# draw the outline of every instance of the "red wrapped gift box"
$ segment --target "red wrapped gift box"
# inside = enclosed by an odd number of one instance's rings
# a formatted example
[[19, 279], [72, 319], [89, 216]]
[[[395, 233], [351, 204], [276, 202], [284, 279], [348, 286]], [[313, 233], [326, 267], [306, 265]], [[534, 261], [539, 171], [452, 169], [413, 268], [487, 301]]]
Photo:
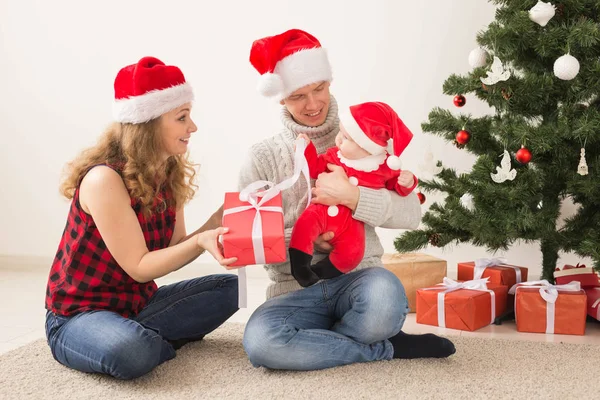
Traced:
[[249, 202], [240, 200], [240, 192], [230, 192], [225, 194], [223, 221], [223, 226], [229, 228], [229, 232], [222, 236], [223, 252], [225, 258], [235, 257], [239, 258], [232, 266], [243, 266], [260, 264], [286, 262], [287, 256], [284, 234], [284, 225], [281, 193], [261, 205], [253, 205]]
[[528, 268], [506, 264], [503, 259], [480, 259], [473, 262], [464, 262], [458, 263], [458, 272], [457, 277], [459, 281], [485, 278], [489, 278], [489, 282], [495, 284], [504, 285], [510, 288], [516, 284], [527, 281], [528, 275]]
[[474, 331], [491, 324], [495, 318], [503, 314], [506, 309], [506, 299], [508, 288], [502, 285], [487, 283], [487, 279], [474, 280], [465, 282], [457, 282], [444, 277], [444, 283], [436, 286], [417, 290], [416, 309], [417, 323], [443, 327], [461, 330]]
[[600, 281], [593, 268], [589, 268], [584, 265], [577, 264], [576, 266], [566, 264], [561, 271], [558, 267], [554, 273], [556, 284], [567, 284], [573, 281], [579, 281], [582, 288], [587, 288], [600, 287]]
[[516, 285], [509, 291], [515, 293], [515, 315], [517, 330], [523, 332], [580, 335], [585, 335], [587, 304], [587, 296], [580, 286], [580, 282], [572, 282], [567, 285], [552, 285], [547, 281], [543, 280]]
[[587, 304], [587, 314], [593, 318], [600, 321], [600, 288], [586, 288], [585, 291], [588, 299]]

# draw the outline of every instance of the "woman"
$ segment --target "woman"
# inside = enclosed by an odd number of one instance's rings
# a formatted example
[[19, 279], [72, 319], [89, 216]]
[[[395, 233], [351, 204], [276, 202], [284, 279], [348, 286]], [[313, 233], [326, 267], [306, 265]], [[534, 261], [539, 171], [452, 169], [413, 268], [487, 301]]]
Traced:
[[220, 226], [222, 210], [217, 211], [197, 232], [186, 235], [183, 206], [195, 194], [194, 169], [187, 157], [188, 141], [197, 128], [190, 116], [193, 92], [179, 68], [166, 65], [156, 58], [144, 57], [137, 63], [121, 69], [115, 80], [114, 124], [106, 130], [97, 145], [83, 152], [71, 164], [60, 191], [72, 201], [66, 225], [49, 277], [46, 296], [46, 336], [54, 357], [61, 364], [80, 371], [103, 373], [122, 379], [132, 379], [145, 374], [160, 364], [175, 357], [175, 350], [190, 341], [198, 340], [219, 326], [237, 311], [237, 277], [233, 275], [211, 275], [157, 288], [154, 280], [180, 268], [207, 251], [224, 267], [237, 260], [223, 258], [218, 237], [228, 231]]

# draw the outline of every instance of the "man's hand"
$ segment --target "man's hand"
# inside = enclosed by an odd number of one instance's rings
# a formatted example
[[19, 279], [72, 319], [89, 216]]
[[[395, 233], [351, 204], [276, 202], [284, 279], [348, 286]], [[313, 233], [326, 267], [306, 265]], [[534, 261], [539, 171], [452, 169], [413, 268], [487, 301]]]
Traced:
[[334, 164], [328, 164], [328, 169], [332, 172], [319, 174], [315, 186], [312, 190], [313, 198], [311, 203], [327, 205], [343, 205], [354, 211], [358, 203], [359, 195], [359, 189], [351, 184], [343, 168]]
[[335, 233], [331, 232], [327, 232], [322, 235], [318, 237], [314, 244], [314, 247], [316, 251], [323, 253], [327, 253], [331, 252], [332, 249], [333, 251], [333, 246], [327, 242], [332, 239], [333, 239]]
[[413, 186], [414, 182], [414, 175], [409, 171], [403, 170], [400, 174], [398, 178], [398, 184], [401, 186], [409, 188]]

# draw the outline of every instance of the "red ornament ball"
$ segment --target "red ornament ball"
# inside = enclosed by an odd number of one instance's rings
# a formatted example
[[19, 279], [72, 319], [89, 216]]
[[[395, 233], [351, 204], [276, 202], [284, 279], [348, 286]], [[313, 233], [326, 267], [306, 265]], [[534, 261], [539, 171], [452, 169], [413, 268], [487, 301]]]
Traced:
[[462, 95], [456, 95], [453, 101], [455, 106], [459, 107], [463, 107], [466, 103], [466, 98]]
[[426, 200], [426, 196], [423, 193], [419, 192], [418, 191], [417, 195], [419, 199], [420, 203], [420, 204], [424, 204]]
[[527, 164], [531, 161], [532, 157], [530, 150], [523, 146], [520, 150], [517, 151], [516, 156], [517, 161], [521, 163], [522, 164]]
[[468, 143], [469, 142], [471, 138], [471, 134], [467, 131], [466, 130], [462, 130], [458, 132], [456, 136], [456, 141], [460, 144], [464, 145]]

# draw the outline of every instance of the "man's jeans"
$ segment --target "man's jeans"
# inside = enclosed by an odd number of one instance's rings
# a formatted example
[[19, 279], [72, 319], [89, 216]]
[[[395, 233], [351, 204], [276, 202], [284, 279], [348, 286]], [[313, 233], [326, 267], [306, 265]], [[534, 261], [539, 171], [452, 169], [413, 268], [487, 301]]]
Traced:
[[48, 311], [46, 319], [46, 336], [54, 358], [63, 365], [80, 371], [102, 373], [122, 379], [131, 379], [144, 375], [158, 365], [175, 357], [175, 350], [170, 342], [182, 339], [198, 340], [218, 327], [238, 310], [238, 290], [237, 275], [211, 275], [160, 287], [142, 311], [135, 318], [127, 319], [116, 313], [108, 311], [98, 311], [84, 312], [71, 317], [64, 317]]
[[273, 369], [302, 370], [315, 370], [359, 362], [391, 359], [393, 355], [393, 346], [387, 339], [397, 334], [402, 328], [409, 307], [404, 288], [396, 276], [382, 268], [368, 268], [323, 281], [307, 288], [270, 299], [254, 312], [246, 327], [243, 344], [251, 362], [255, 367], [261, 366]]

